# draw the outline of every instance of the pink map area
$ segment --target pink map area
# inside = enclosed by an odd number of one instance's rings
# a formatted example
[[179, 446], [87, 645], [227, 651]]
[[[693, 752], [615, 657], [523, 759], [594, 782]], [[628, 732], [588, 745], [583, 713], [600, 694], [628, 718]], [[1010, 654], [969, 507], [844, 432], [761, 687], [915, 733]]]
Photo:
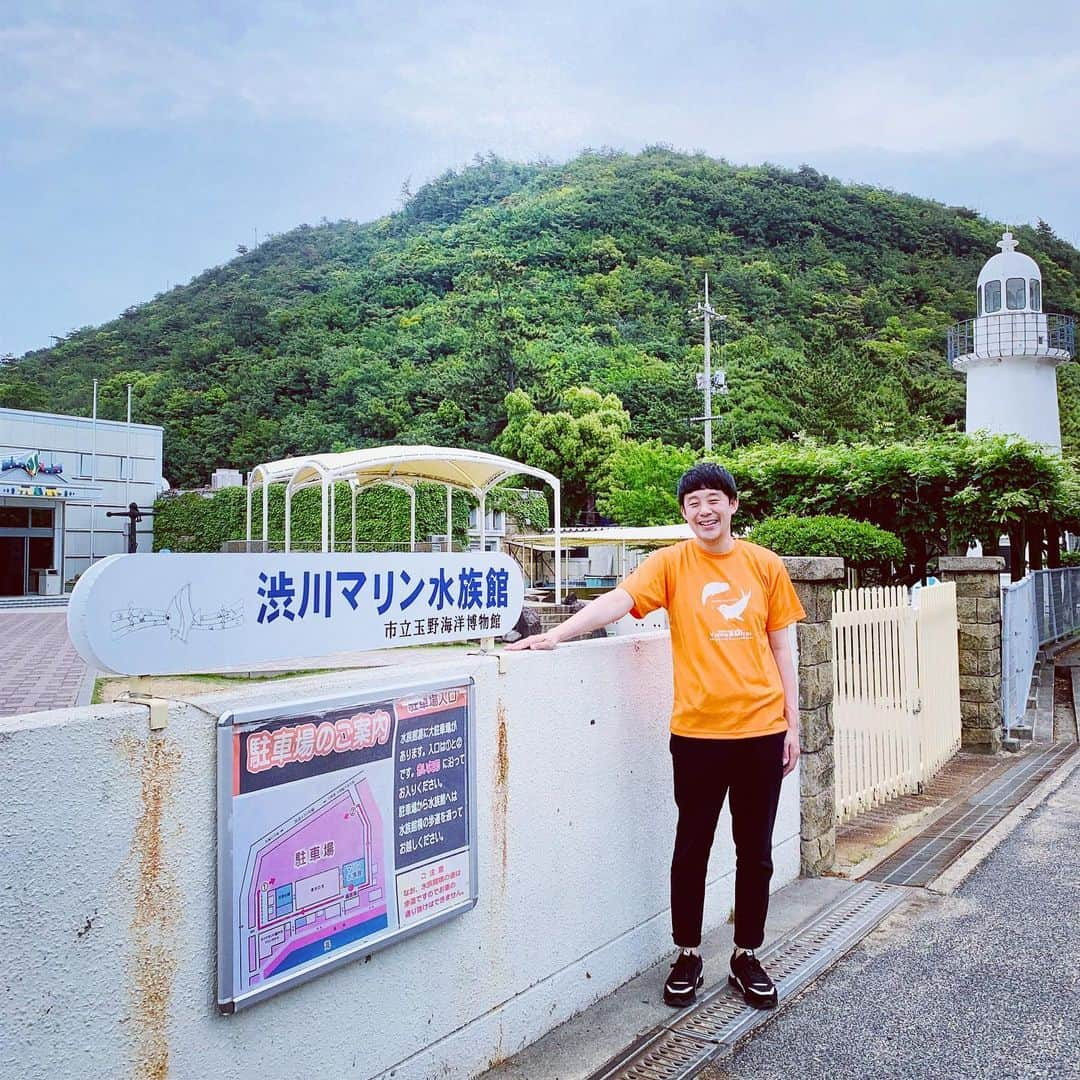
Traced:
[[243, 981], [250, 987], [277, 973], [322, 956], [386, 928], [387, 915], [381, 817], [367, 782], [359, 772], [264, 837], [250, 850], [241, 898], [246, 907], [242, 921], [248, 937]]

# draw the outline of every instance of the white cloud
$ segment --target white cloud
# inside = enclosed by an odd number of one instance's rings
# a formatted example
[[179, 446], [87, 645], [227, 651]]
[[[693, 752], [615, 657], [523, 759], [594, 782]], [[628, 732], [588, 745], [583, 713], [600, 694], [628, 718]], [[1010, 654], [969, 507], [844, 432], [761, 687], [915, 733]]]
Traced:
[[6, 70], [5, 109], [15, 115], [85, 128], [122, 128], [152, 124], [202, 113], [223, 90], [221, 75], [211, 60], [161, 37], [119, 28], [104, 34], [77, 27], [63, 27], [39, 22], [18, 28], [0, 30], [0, 62]]
[[932, 151], [959, 152], [1011, 141], [1025, 147], [1046, 151], [1061, 149], [1062, 118], [1080, 102], [1080, 51], [1050, 61], [1034, 63], [1015, 62], [997, 69], [960, 65], [951, 69], [936, 56], [913, 54], [870, 62], [834, 76], [804, 98], [786, 102], [791, 108], [777, 132], [792, 149], [837, 148], [857, 145], [886, 150], [912, 152]]
[[765, 62], [758, 38], [769, 26], [752, 26], [754, 49], [732, 35], [702, 42], [638, 6], [604, 39], [606, 14], [549, 9], [540, 17], [507, 9], [496, 19], [481, 4], [439, 9], [420, 19], [401, 9], [391, 16], [374, 5], [340, 3], [319, 9], [288, 2], [274, 4], [246, 22], [166, 27], [119, 14], [95, 28], [42, 19], [0, 30], [0, 65], [6, 69], [4, 109], [10, 116], [69, 133], [161, 127], [209, 116], [297, 117], [348, 134], [376, 125], [404, 127], [403, 136], [470, 142], [475, 148], [527, 155], [563, 155], [587, 144], [611, 143], [632, 148], [657, 139], [742, 159], [855, 147], [907, 152], [961, 152], [1011, 141], [1044, 152], [1055, 151], [1080, 99], [1080, 50], [975, 64], [949, 61], [949, 53], [936, 47], [897, 55], [872, 54], [826, 38], [817, 49], [790, 43]]

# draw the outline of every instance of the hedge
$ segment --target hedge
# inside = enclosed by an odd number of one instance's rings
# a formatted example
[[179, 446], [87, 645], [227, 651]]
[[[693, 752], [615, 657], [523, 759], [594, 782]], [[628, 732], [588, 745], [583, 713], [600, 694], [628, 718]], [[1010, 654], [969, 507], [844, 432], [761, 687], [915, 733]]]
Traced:
[[[181, 552], [218, 552], [226, 540], [243, 540], [246, 532], [246, 489], [238, 486], [211, 493], [191, 492], [160, 497], [155, 504], [154, 549]], [[356, 534], [358, 545], [408, 545], [409, 539], [410, 506], [407, 492], [382, 485], [363, 492], [357, 498]], [[488, 509], [503, 510], [522, 525], [534, 529], [546, 528], [549, 520], [547, 501], [541, 492], [506, 487], [494, 489], [487, 498]], [[291, 540], [299, 551], [321, 544], [321, 491], [315, 487], [301, 490], [293, 498]], [[416, 536], [419, 543], [431, 535], [446, 533], [446, 495], [443, 486], [423, 484], [417, 487]], [[347, 484], [336, 484], [335, 547], [344, 550], [351, 540], [350, 492]], [[454, 492], [452, 522], [455, 545], [463, 545], [467, 535], [469, 510], [477, 501], [462, 492]], [[280, 484], [269, 488], [269, 540], [284, 540], [284, 488]], [[257, 492], [253, 501], [253, 536], [261, 538], [261, 493]]]
[[868, 567], [900, 562], [904, 556], [904, 547], [896, 535], [869, 523], [842, 516], [819, 515], [809, 517], [781, 516], [764, 519], [751, 528], [748, 539], [783, 556], [841, 556], [850, 566]]

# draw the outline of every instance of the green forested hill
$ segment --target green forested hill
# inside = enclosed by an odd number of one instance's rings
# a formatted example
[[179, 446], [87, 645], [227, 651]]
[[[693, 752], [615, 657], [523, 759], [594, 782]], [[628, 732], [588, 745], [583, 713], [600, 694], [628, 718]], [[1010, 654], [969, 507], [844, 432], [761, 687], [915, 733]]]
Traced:
[[[520, 386], [542, 410], [578, 384], [617, 394], [630, 413], [633, 437], [700, 443], [700, 427], [687, 422], [702, 410], [692, 377], [701, 365], [700, 327], [687, 318], [708, 272], [714, 306], [728, 316], [723, 362], [731, 388], [714, 439], [745, 444], [805, 432], [827, 438], [912, 436], [962, 419], [964, 386], [944, 362], [944, 333], [949, 323], [974, 316], [974, 280], [1003, 228], [965, 209], [833, 180], [809, 168], [743, 167], [655, 148], [636, 155], [588, 152], [566, 164], [518, 165], [491, 158], [434, 181], [408, 197], [402, 211], [369, 224], [342, 222], [295, 228], [98, 328], [89, 328], [0, 368], [0, 405], [87, 414], [93, 378], [101, 379], [99, 414], [122, 419], [126, 384], [133, 383], [136, 419], [166, 425], [165, 473], [175, 485], [202, 483], [218, 465], [238, 467], [293, 454], [395, 441], [488, 447], [506, 422], [504, 396]], [[1046, 310], [1080, 314], [1080, 252], [1041, 227], [1015, 229], [1022, 249], [1042, 264]], [[1080, 450], [1080, 382], [1070, 368], [1059, 375], [1066, 450]]]

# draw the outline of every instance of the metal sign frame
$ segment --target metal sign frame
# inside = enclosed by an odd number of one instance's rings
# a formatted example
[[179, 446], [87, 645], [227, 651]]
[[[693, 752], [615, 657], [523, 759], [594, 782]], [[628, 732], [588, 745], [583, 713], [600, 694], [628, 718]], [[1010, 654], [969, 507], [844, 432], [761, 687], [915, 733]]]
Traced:
[[[217, 832], [218, 1008], [224, 1013], [231, 1013], [407, 938], [430, 929], [475, 907], [478, 896], [476, 827], [476, 733], [475, 682], [472, 676], [460, 675], [425, 681], [380, 684], [349, 693], [300, 698], [274, 705], [234, 710], [220, 715], [218, 723], [218, 823]], [[384, 868], [383, 888], [387, 905], [387, 926], [347, 945], [330, 949], [329, 938], [322, 945], [331, 955], [302, 962], [288, 973], [272, 977], [245, 990], [238, 975], [243, 961], [239, 904], [249, 902], [238, 895], [244, 881], [235, 881], [235, 772], [239, 736], [260, 730], [281, 721], [313, 719], [375, 703], [392, 702], [458, 688], [466, 690], [465, 728], [466, 845], [398, 870], [398, 844], [401, 826], [393, 817], [397, 799], [393, 797], [381, 811], [392, 822], [383, 832], [390, 835], [392, 844]], [[470, 882], [464, 898], [406, 927], [401, 926], [398, 876], [458, 857], [466, 854]], [[391, 769], [391, 793], [399, 783], [401, 719], [395, 707], [392, 723], [389, 760], [377, 763]], [[348, 764], [319, 773], [328, 777], [351, 772], [355, 778], [358, 767]], [[320, 798], [330, 798], [341, 779], [324, 785], [329, 789]], [[297, 814], [291, 809], [277, 828], [282, 828]], [[292, 784], [287, 780], [264, 790]], [[391, 900], [395, 917], [388, 918]], [[320, 806], [318, 799], [304, 811]], [[249, 792], [238, 797], [250, 797], [258, 792]]]

